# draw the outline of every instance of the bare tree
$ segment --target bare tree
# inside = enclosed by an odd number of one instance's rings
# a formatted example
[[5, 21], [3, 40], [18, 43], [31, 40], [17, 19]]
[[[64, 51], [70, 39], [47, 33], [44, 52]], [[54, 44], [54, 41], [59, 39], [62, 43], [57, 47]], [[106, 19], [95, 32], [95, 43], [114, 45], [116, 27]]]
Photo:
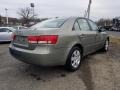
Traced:
[[35, 17], [38, 15], [36, 14], [33, 15], [33, 12], [31, 8], [27, 7], [25, 8], [18, 9], [20, 10], [16, 13], [20, 16], [22, 23], [23, 24], [27, 24], [28, 25], [30, 21], [32, 21], [34, 16]]
[[98, 26], [110, 26], [112, 23], [112, 19], [104, 19], [102, 18], [100, 19], [96, 22]]

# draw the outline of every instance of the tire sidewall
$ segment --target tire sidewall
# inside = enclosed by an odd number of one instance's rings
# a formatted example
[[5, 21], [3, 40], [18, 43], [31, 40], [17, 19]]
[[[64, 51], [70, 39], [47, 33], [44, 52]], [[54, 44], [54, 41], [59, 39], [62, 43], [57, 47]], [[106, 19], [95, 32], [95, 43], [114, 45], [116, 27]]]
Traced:
[[[109, 41], [108, 38], [105, 42], [104, 46], [104, 50], [106, 53], [109, 49]], [[106, 50], [106, 47], [106, 43], [108, 43], [108, 46]]]
[[[81, 62], [82, 57], [81, 50], [79, 47], [74, 47], [70, 50], [67, 60], [66, 65], [67, 69], [71, 71], [75, 71], [79, 69]], [[76, 66], [76, 68], [72, 66], [71, 59], [72, 55], [75, 50], [78, 50], [80, 53], [81, 58], [80, 56], [80, 62], [78, 66], [77, 68]]]

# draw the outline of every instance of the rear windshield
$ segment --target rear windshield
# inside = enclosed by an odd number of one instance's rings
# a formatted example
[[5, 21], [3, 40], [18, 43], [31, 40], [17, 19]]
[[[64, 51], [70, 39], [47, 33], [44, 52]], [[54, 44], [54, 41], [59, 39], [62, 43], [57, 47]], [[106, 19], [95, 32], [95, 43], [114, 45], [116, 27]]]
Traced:
[[31, 28], [60, 28], [64, 23], [64, 22], [68, 19], [64, 18], [59, 19], [61, 18], [57, 18], [55, 19], [51, 19], [43, 21], [37, 24], [32, 26]]

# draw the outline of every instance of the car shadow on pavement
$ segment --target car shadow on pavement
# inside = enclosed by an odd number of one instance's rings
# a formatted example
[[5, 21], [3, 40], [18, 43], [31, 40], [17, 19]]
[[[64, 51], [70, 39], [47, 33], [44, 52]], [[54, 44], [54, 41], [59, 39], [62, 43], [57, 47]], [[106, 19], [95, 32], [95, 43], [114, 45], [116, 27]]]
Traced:
[[90, 65], [90, 61], [88, 61], [93, 59], [91, 57], [97, 54], [103, 54], [103, 52], [99, 52], [99, 51], [95, 53], [94, 53], [83, 58], [82, 62], [81, 63], [80, 69], [78, 71], [74, 72], [69, 72], [65, 70], [63, 66], [51, 67], [42, 67], [34, 65], [28, 65], [28, 66], [24, 68], [25, 72], [28, 75], [33, 79], [35, 80], [44, 82], [51, 81], [57, 78], [63, 78], [68, 77], [66, 76], [72, 74], [70, 73], [75, 73], [75, 76], [77, 73], [78, 77], [78, 79], [79, 77], [81, 81], [82, 80], [86, 87], [86, 90], [94, 90], [94, 84], [92, 74]]
[[78, 77], [78, 79], [79, 77], [81, 81], [82, 80], [86, 87], [86, 90], [94, 90], [93, 86], [92, 75], [91, 69], [89, 63], [90, 56], [86, 56], [81, 63], [81, 66], [79, 70], [75, 72], [70, 72], [65, 70], [63, 66], [51, 67], [42, 67], [33, 65], [29, 65], [26, 69], [25, 71], [34, 79], [44, 81], [42, 82], [51, 81], [56, 78], [67, 77], [67, 75], [70, 75], [72, 73], [76, 73], [75, 76], [77, 73]]
[[51, 67], [42, 67], [33, 65], [29, 65], [26, 69], [25, 71], [33, 78], [37, 80], [40, 80], [44, 82], [49, 81], [50, 81], [56, 78], [67, 77], [67, 75], [70, 75], [71, 73], [75, 73], [79, 76], [77, 77], [81, 79], [79, 80], [82, 80], [86, 87], [86, 90], [94, 90], [93, 86], [94, 87], [92, 79], [92, 74], [90, 65], [89, 60], [91, 57], [92, 56], [87, 55], [89, 56], [84, 57], [81, 63], [80, 69], [78, 71], [74, 72], [72, 72], [66, 71], [64, 67], [63, 66]]
[[12, 42], [9, 41], [7, 42], [0, 42], [0, 44], [10, 44]]
[[98, 50], [100, 51], [97, 51], [89, 55], [85, 56], [81, 62], [80, 70], [78, 72], [78, 77], [83, 80], [84, 83], [86, 87], [86, 90], [94, 90], [94, 84], [93, 80], [94, 80], [92, 76], [91, 66], [89, 65], [91, 65], [90, 61], [93, 60], [94, 63], [94, 61], [92, 57], [98, 54], [104, 54], [105, 52]]
[[34, 65], [30, 65], [26, 68], [25, 72], [26, 72], [33, 78], [37, 80], [40, 80], [45, 82], [46, 81], [50, 81], [56, 78], [66, 77], [70, 72], [66, 72], [68, 71], [64, 70], [64, 67], [60, 66], [54, 67], [42, 67]]
[[91, 57], [88, 56], [84, 57], [81, 63], [80, 70], [78, 72], [78, 77], [82, 80], [83, 80], [84, 83], [86, 87], [86, 90], [94, 90], [93, 86], [94, 88], [93, 84], [92, 77], [92, 74], [91, 69], [89, 64], [89, 60], [90, 58]]

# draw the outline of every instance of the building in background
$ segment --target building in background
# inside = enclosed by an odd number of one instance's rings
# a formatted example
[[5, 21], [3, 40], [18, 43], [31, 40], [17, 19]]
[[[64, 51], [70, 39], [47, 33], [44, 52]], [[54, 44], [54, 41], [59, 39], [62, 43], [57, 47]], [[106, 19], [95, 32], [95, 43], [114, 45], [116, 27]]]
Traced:
[[6, 21], [6, 17], [2, 16], [0, 16], [0, 26], [9, 26], [17, 25], [21, 25], [20, 20], [16, 18], [10, 17], [8, 17], [9, 23], [8, 21], [8, 25], [7, 25]]
[[[25, 24], [23, 20], [21, 19], [10, 17], [8, 17], [9, 23], [8, 21], [8, 25], [7, 25], [6, 18], [7, 17], [1, 16], [0, 17], [0, 26], [23, 26], [29, 27], [37, 23], [48, 19], [49, 18], [37, 18], [33, 20], [34, 19], [30, 19], [28, 23], [29, 24]], [[33, 21], [34, 21], [34, 22], [33, 23]]]

